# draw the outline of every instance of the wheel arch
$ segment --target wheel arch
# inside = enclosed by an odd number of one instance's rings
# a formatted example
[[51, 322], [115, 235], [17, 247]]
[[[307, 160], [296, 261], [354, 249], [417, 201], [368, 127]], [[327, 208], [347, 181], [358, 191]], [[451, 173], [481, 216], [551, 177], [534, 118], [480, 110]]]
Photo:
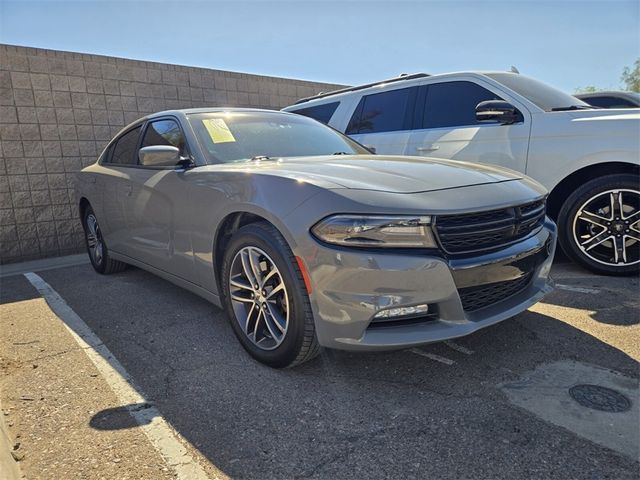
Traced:
[[78, 205], [80, 217], [81, 222], [84, 222], [84, 218], [87, 208], [91, 206], [90, 202], [89, 201], [86, 197], [82, 197], [80, 200]]
[[212, 256], [216, 286], [218, 292], [222, 295], [220, 276], [221, 272], [219, 268], [222, 264], [225, 249], [234, 233], [243, 226], [255, 223], [264, 222], [269, 224], [279, 231], [286, 239], [287, 235], [275, 224], [266, 217], [257, 213], [246, 211], [237, 211], [227, 214], [220, 223], [215, 233], [212, 248]]
[[586, 166], [573, 172], [557, 184], [552, 190], [549, 195], [547, 203], [547, 211], [549, 216], [555, 221], [557, 221], [559, 213], [565, 200], [577, 187], [594, 178], [601, 176], [613, 174], [622, 174], [626, 173], [640, 175], [640, 166], [635, 164], [623, 162], [607, 162]]

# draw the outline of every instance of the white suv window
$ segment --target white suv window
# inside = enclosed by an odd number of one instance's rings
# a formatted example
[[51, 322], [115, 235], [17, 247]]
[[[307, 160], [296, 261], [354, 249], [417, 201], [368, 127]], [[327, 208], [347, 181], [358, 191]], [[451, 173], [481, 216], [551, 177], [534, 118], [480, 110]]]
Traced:
[[411, 129], [417, 91], [418, 87], [408, 87], [364, 96], [355, 111], [347, 129], [347, 134], [370, 133], [386, 132]]
[[290, 110], [290, 112], [306, 116], [312, 118], [327, 125], [341, 102], [332, 102], [328, 103], [314, 106], [303, 108], [296, 110]]
[[476, 106], [482, 101], [491, 100], [502, 100], [499, 96], [481, 86], [469, 81], [453, 81], [447, 82], [430, 84], [427, 91], [426, 100], [422, 122], [422, 128], [433, 128], [466, 126], [478, 124], [475, 113]]

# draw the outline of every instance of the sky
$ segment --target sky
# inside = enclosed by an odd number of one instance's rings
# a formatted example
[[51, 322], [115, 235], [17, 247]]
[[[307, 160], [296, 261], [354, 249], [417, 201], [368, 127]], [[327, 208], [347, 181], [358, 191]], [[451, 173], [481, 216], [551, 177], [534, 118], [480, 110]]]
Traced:
[[343, 0], [237, 1], [154, 0], [132, 1], [91, 0], [73, 1], [0, 0], [0, 43], [116, 56], [135, 59], [353, 85], [416, 72], [439, 73], [466, 70], [508, 70], [513, 64], [522, 72], [570, 92], [590, 84], [602, 89], [619, 88], [622, 69], [640, 57], [640, 1], [613, 0], [511, 1], [456, 0], [392, 1]]

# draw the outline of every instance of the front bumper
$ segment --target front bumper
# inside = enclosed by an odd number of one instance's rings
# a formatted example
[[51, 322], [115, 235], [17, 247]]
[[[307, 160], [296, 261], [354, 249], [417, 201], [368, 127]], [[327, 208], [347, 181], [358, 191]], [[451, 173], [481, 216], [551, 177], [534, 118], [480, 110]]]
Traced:
[[[375, 253], [350, 249], [337, 249], [317, 244], [305, 259], [313, 288], [311, 298], [318, 340], [325, 347], [347, 350], [387, 350], [405, 348], [463, 336], [516, 315], [537, 302], [553, 289], [549, 273], [556, 245], [556, 226], [548, 217], [542, 228], [535, 234], [500, 251], [463, 259], [449, 259], [412, 253]], [[459, 289], [522, 278], [524, 274], [531, 277], [524, 288], [509, 297], [473, 311], [465, 311], [460, 296]], [[421, 322], [392, 324], [382, 327], [372, 323], [373, 316], [379, 310], [393, 306], [412, 306], [426, 303], [437, 313]]]

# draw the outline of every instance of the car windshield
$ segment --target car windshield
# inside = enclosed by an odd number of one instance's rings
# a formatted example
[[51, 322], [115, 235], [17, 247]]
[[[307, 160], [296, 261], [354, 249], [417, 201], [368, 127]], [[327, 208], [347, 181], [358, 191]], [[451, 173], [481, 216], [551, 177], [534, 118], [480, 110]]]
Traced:
[[569, 94], [544, 83], [529, 77], [513, 73], [492, 73], [486, 75], [526, 98], [545, 111], [554, 111], [588, 109], [593, 108], [586, 103]]
[[235, 111], [225, 112], [224, 111], [189, 115], [189, 120], [210, 163], [225, 163], [247, 161], [254, 159], [267, 159], [324, 155], [359, 154], [366, 154], [370, 153], [362, 146], [332, 129], [312, 119], [302, 116], [276, 112], [241, 112]]

